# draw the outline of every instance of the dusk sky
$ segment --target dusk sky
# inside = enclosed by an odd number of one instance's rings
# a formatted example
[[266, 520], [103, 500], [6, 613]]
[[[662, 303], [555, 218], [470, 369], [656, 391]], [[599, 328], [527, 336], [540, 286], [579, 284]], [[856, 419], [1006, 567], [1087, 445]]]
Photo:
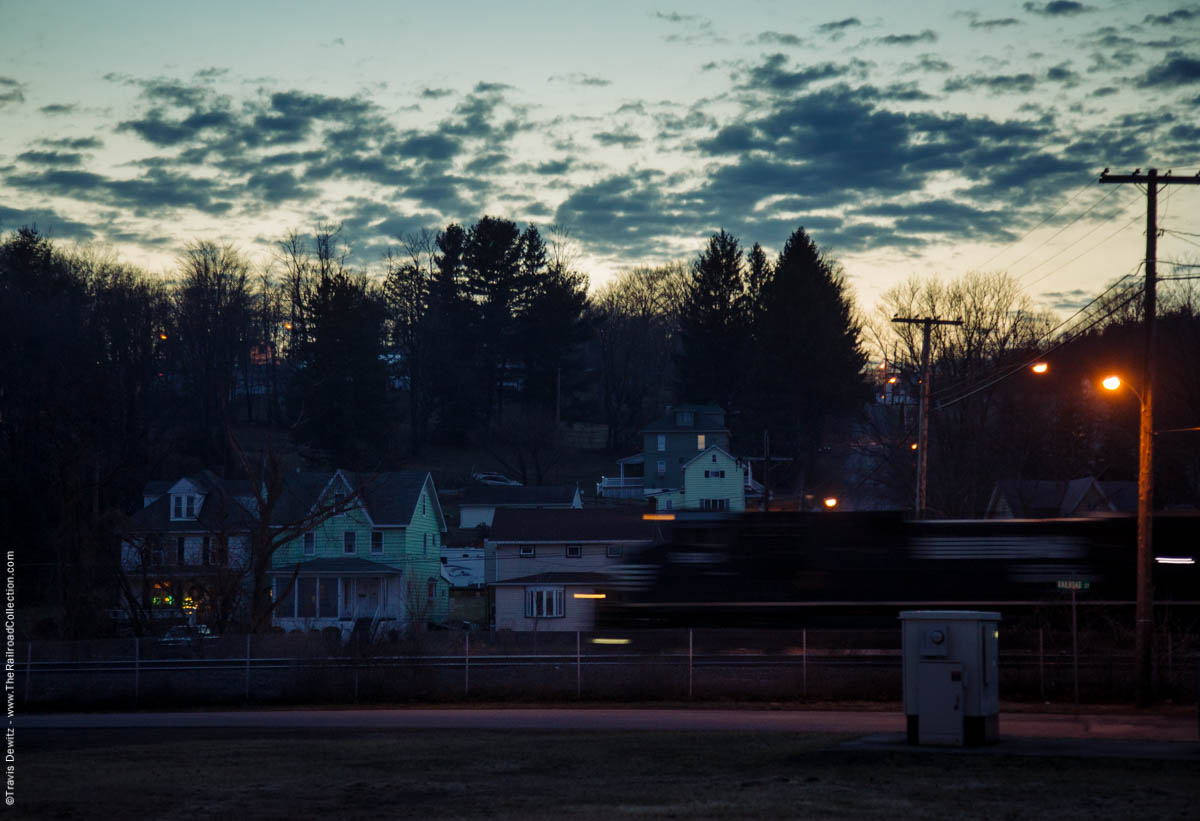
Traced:
[[[1144, 193], [1135, 186], [1095, 184], [1101, 169], [1200, 172], [1200, 4], [1183, 2], [896, 3], [693, 2], [676, 6], [515, 2], [77, 3], [0, 3], [0, 230], [34, 222], [59, 240], [103, 243], [149, 271], [169, 271], [186, 241], [230, 241], [263, 265], [286, 230], [340, 222], [358, 264], [374, 265], [399, 235], [487, 215], [569, 228], [594, 287], [622, 268], [693, 257], [718, 227], [775, 252], [798, 225], [843, 264], [863, 306], [910, 274], [956, 277], [970, 270], [1009, 270], [1042, 305], [1067, 308], [1135, 268], [1144, 254]], [[1176, 186], [1161, 193], [1162, 228], [1161, 259], [1194, 260], [1200, 253], [1200, 186]]]

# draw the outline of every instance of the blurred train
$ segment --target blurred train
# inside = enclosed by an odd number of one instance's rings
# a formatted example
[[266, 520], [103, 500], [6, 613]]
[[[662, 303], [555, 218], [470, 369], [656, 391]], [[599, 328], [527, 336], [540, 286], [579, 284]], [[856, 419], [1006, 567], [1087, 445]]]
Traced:
[[[599, 614], [600, 624], [610, 627], [857, 627], [893, 625], [900, 609], [1001, 609], [1009, 619], [1069, 600], [1072, 586], [1085, 604], [1132, 608], [1135, 597], [1136, 519], [1125, 515], [1078, 519], [974, 520], [909, 520], [901, 513], [747, 513], [741, 514], [679, 513], [660, 522], [660, 541], [622, 568]], [[1155, 602], [1200, 610], [1200, 515], [1156, 514], [1153, 535]]]

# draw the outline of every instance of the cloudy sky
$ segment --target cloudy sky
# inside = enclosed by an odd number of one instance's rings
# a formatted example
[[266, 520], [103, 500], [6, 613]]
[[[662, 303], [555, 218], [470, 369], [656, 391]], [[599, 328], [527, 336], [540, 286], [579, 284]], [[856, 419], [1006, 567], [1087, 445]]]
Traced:
[[[285, 230], [341, 222], [358, 262], [372, 264], [399, 235], [487, 214], [570, 230], [595, 285], [623, 267], [694, 256], [710, 233], [721, 227], [773, 251], [800, 224], [844, 265], [863, 303], [910, 274], [957, 276], [970, 269], [1009, 270], [1044, 304], [1066, 307], [1135, 267], [1144, 253], [1144, 195], [1137, 187], [1095, 184], [1100, 169], [1200, 172], [1200, 3], [1181, 1], [1099, 2], [690, 2], [686, 4], [487, 2], [144, 2], [39, 4], [0, 0], [0, 230], [32, 222], [63, 240], [100, 242], [153, 271], [167, 270], [185, 242], [202, 237], [232, 242], [264, 264]], [[1194, 259], [1200, 251], [1200, 185], [1164, 190], [1162, 259]]]

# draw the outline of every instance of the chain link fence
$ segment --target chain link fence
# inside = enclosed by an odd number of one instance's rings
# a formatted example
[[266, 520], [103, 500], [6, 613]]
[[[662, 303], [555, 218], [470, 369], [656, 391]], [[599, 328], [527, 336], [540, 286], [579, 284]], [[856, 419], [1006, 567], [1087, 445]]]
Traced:
[[[337, 636], [315, 633], [212, 637], [176, 643], [147, 638], [72, 642], [35, 641], [19, 644], [15, 657], [17, 702], [24, 709], [179, 707], [247, 704], [497, 701], [518, 702], [567, 701], [898, 701], [902, 695], [900, 630], [755, 630], [675, 629], [590, 632], [429, 632], [398, 641], [359, 645], [344, 645]], [[1133, 631], [1069, 631], [1019, 627], [1001, 634], [1000, 670], [1002, 699], [1061, 703], [1123, 703], [1133, 701]], [[1196, 699], [1200, 633], [1162, 630], [1155, 639], [1155, 698], [1189, 704]]]

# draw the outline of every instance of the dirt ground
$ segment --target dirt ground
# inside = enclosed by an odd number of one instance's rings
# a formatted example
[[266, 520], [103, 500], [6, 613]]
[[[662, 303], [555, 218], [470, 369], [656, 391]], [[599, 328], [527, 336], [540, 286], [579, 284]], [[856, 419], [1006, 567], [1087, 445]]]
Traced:
[[1192, 762], [950, 755], [930, 751], [876, 752], [837, 749], [844, 736], [731, 733], [404, 731], [338, 732], [332, 736], [305, 731], [125, 731], [25, 731], [17, 771], [17, 803], [5, 817], [87, 819], [162, 817], [278, 819], [494, 818], [498, 819], [727, 818], [980, 819], [1200, 819], [1200, 774]]

